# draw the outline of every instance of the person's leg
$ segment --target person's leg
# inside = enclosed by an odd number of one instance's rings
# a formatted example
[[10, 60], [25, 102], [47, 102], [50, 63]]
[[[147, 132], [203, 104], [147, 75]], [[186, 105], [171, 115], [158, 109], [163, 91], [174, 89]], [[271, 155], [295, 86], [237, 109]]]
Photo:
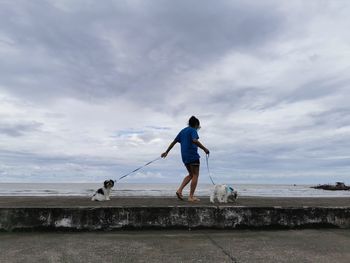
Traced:
[[182, 183], [177, 191], [177, 193], [181, 195], [182, 197], [182, 192], [185, 186], [190, 182], [192, 178], [192, 174], [191, 165], [186, 165], [186, 167], [188, 171], [189, 174], [183, 179]]
[[177, 191], [177, 193], [181, 194], [182, 196], [182, 192], [185, 186], [191, 181], [192, 177], [191, 175], [187, 175], [183, 180], [181, 185]]
[[194, 198], [194, 192], [195, 192], [198, 181], [199, 173], [199, 165], [191, 165], [192, 177], [190, 192], [190, 195], [189, 200], [193, 200]]

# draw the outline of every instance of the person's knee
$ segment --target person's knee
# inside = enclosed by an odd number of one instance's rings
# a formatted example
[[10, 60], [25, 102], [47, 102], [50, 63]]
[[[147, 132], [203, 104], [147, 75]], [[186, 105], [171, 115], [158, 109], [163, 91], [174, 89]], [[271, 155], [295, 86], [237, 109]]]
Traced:
[[198, 176], [200, 175], [196, 174], [193, 174], [192, 179], [192, 181], [197, 181], [198, 180]]
[[189, 173], [188, 176], [189, 178], [193, 178], [193, 174], [191, 173]]

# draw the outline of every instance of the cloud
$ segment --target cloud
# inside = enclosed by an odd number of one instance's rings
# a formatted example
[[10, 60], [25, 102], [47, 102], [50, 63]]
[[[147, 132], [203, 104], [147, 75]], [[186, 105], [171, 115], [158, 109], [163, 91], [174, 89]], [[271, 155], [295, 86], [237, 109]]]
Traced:
[[2, 134], [14, 137], [24, 136], [26, 133], [31, 132], [37, 131], [42, 125], [42, 123], [35, 122], [25, 123], [8, 123], [0, 122], [0, 134]]
[[[127, 2], [113, 1], [96, 2], [92, 1], [47, 1], [35, 2], [9, 1], [0, 3], [0, 116], [1, 180], [48, 180], [99, 181], [105, 177], [115, 177], [159, 156], [182, 128], [186, 126], [189, 116], [196, 115], [201, 121], [200, 139], [211, 151], [210, 165], [219, 180], [260, 181], [259, 177], [274, 181], [305, 180], [308, 174], [315, 179], [336, 178], [345, 178], [348, 167], [349, 113], [348, 103], [350, 96], [348, 71], [350, 55], [348, 30], [350, 5], [343, 1], [303, 1], [283, 2], [268, 0], [259, 2], [235, 1], [160, 1], [132, 1]], [[163, 182], [178, 182], [186, 172], [181, 162], [178, 144], [166, 160], [149, 168], [144, 174], [160, 175]], [[136, 178], [144, 183], [149, 178]]]
[[131, 174], [130, 179], [135, 180], [148, 178], [157, 179], [161, 179], [165, 178], [164, 176], [159, 173], [153, 173], [149, 172], [141, 173], [143, 172], [139, 172], [134, 175], [132, 175]]
[[[151, 106], [153, 101], [161, 98], [178, 88], [170, 83], [192, 68], [200, 68], [220, 58], [233, 49], [245, 49], [271, 41], [283, 25], [283, 17], [270, 5], [252, 5], [239, 2], [224, 2], [213, 6], [209, 1], [201, 1], [201, 8], [197, 8], [195, 4], [191, 5], [186, 1], [169, 2], [165, 5], [157, 2], [136, 2], [129, 4], [112, 1], [106, 1], [103, 5], [91, 2], [83, 8], [76, 4], [68, 4], [60, 8], [53, 2], [33, 3], [21, 3], [21, 7], [15, 2], [2, 3], [2, 12], [8, 14], [2, 17], [4, 45], [12, 49], [12, 53], [6, 53], [1, 68], [3, 86], [11, 92], [31, 99], [40, 98], [50, 99], [64, 96], [89, 99], [123, 96]], [[11, 20], [4, 18], [11, 16]]]

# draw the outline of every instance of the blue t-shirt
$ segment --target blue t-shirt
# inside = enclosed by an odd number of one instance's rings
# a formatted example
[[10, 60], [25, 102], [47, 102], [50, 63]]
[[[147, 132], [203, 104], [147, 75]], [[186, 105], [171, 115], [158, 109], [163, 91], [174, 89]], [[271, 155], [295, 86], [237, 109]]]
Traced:
[[181, 144], [181, 149], [182, 161], [186, 164], [199, 160], [200, 157], [198, 153], [198, 146], [194, 144], [192, 140], [198, 140], [199, 138], [197, 131], [197, 130], [191, 127], [187, 127], [183, 129], [182, 129], [176, 137], [175, 140]]

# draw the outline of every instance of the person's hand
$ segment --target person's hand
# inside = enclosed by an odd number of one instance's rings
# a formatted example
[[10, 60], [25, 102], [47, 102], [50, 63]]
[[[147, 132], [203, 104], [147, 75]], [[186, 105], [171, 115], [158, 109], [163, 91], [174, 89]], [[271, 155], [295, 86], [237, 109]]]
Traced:
[[210, 153], [208, 149], [206, 148], [205, 147], [204, 152], [208, 155]]
[[164, 158], [166, 157], [168, 153], [166, 152], [165, 152], [161, 154], [161, 157]]

